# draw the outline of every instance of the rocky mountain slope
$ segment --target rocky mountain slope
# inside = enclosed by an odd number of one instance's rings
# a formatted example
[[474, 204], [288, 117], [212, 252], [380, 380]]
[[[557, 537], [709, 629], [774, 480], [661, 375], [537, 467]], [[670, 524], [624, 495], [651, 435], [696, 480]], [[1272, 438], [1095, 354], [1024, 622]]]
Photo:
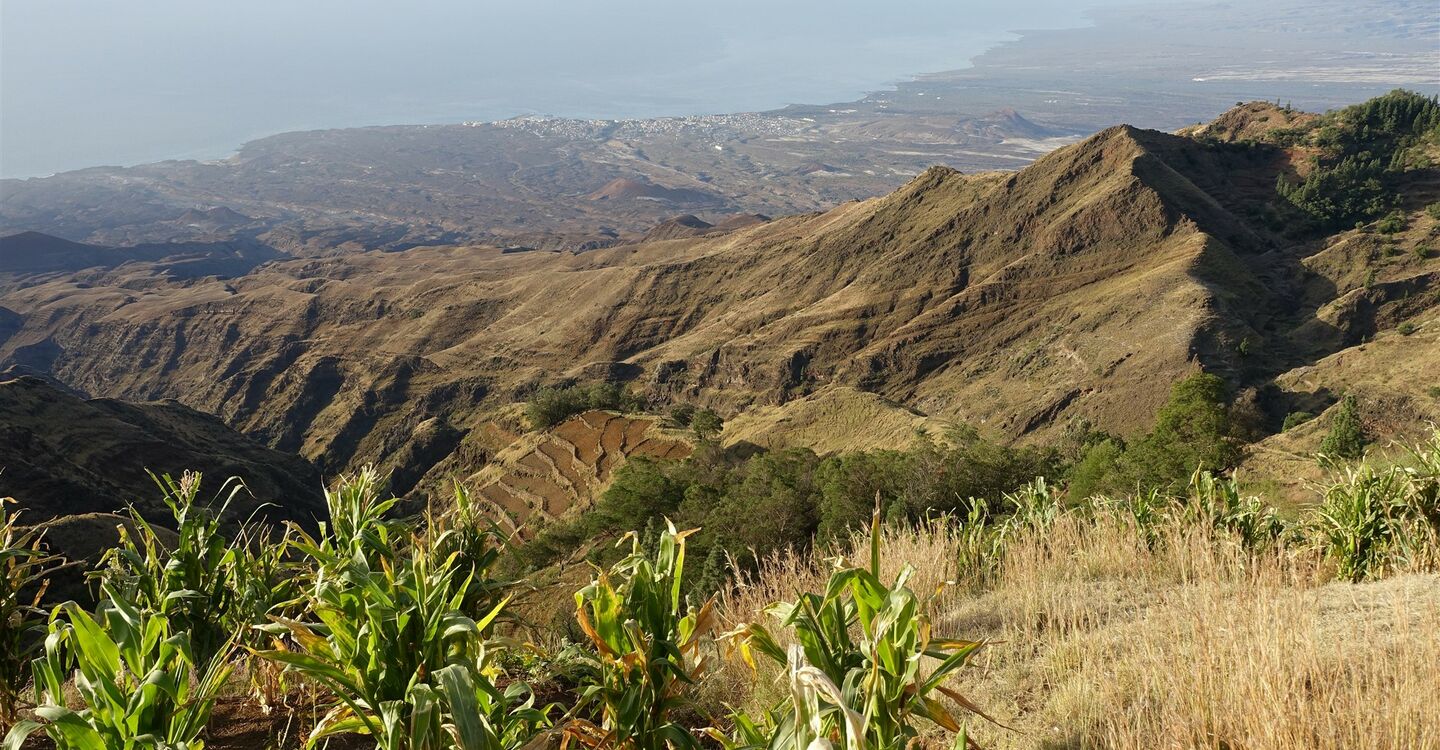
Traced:
[[[1438, 221], [1422, 209], [1440, 196], [1435, 168], [1412, 169], [1399, 187], [1404, 231], [1382, 235], [1370, 224], [1326, 234], [1295, 233], [1276, 197], [1277, 178], [1304, 173], [1310, 154], [1304, 147], [1167, 134], [1117, 125], [1015, 172], [969, 175], [935, 167], [888, 196], [715, 234], [625, 245], [576, 254], [452, 245], [269, 262], [235, 278], [172, 278], [143, 261], [59, 277], [10, 273], [0, 278], [0, 304], [6, 311], [0, 360], [32, 366], [87, 394], [142, 400], [175, 398], [278, 450], [299, 453], [330, 473], [372, 461], [394, 471], [397, 492], [434, 483], [434, 470], [468, 475], [505, 447], [482, 439], [495, 411], [541, 384], [567, 380], [626, 380], [658, 403], [677, 398], [713, 406], [729, 417], [755, 406], [784, 404], [832, 385], [867, 391], [898, 408], [943, 421], [965, 421], [1001, 438], [1026, 439], [1054, 433], [1075, 417], [1123, 434], [1145, 428], [1173, 381], [1198, 367], [1219, 373], [1249, 396], [1267, 424], [1316, 399], [1328, 406], [1339, 386], [1296, 387], [1284, 374], [1346, 352], [1398, 323], [1433, 327], [1440, 258], [1420, 250], [1435, 243]], [[1385, 384], [1402, 392], [1410, 420], [1440, 413], [1422, 385]], [[1253, 132], [1231, 112], [1224, 133]], [[1417, 339], [1408, 356], [1435, 358]]]
[[63, 516], [117, 512], [130, 503], [163, 522], [163, 510], [155, 484], [146, 471], [177, 476], [189, 469], [205, 474], [202, 492], [218, 493], [225, 478], [243, 476], [246, 486], [229, 509], [229, 520], [242, 521], [254, 514], [272, 521], [294, 520], [308, 526], [325, 514], [319, 473], [303, 459], [262, 446], [226, 427], [219, 419], [173, 402], [129, 403], [103, 398], [86, 400], [33, 376], [6, 372], [0, 380], [0, 496], [15, 496], [22, 504], [27, 522], [35, 523]]

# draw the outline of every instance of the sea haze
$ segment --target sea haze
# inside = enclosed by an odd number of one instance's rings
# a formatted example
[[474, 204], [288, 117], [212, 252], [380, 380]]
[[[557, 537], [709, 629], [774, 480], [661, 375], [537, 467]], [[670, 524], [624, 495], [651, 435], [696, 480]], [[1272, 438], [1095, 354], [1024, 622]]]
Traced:
[[1084, 26], [1087, 0], [924, 0], [895, 4], [848, 0], [690, 2], [633, 0], [600, 3], [565, 0], [427, 0], [401, 3], [370, 0], [255, 0], [227, 3], [174, 0], [116, 3], [105, 0], [7, 0], [0, 8], [0, 177], [26, 177], [97, 165], [126, 165], [168, 158], [223, 158], [246, 140], [282, 131], [367, 125], [499, 119], [524, 114], [611, 118], [764, 110], [791, 103], [844, 101], [912, 75], [964, 67], [971, 58], [1022, 29]]

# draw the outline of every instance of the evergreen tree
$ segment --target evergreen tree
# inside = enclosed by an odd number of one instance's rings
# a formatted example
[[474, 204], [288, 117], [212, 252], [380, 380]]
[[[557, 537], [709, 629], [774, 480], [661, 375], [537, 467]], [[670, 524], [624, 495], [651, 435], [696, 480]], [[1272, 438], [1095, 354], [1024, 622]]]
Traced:
[[1353, 395], [1347, 394], [1342, 399], [1331, 422], [1331, 427], [1320, 447], [1320, 452], [1325, 455], [1350, 459], [1360, 458], [1363, 454], [1366, 441], [1358, 412], [1358, 401]]

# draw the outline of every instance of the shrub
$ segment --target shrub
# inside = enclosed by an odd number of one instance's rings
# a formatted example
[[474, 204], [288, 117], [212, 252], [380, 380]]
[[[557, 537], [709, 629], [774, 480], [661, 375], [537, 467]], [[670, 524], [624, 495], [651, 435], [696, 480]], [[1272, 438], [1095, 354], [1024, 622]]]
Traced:
[[948, 448], [925, 442], [913, 452], [913, 464], [910, 472], [907, 505], [913, 514], [932, 515], [943, 513], [964, 514], [973, 503], [971, 498], [996, 499], [1038, 477], [1051, 477], [1059, 475], [1062, 466], [1058, 452], [1051, 448], [1039, 446], [1005, 446], [976, 437]]
[[819, 457], [807, 449], [788, 449], [754, 456], [728, 478], [723, 495], [715, 496], [700, 487], [688, 492], [681, 509], [681, 518], [689, 525], [704, 527], [698, 538], [705, 547], [720, 546], [748, 563], [759, 556], [790, 546], [807, 547], [818, 526], [819, 493], [815, 483], [815, 473]]
[[1417, 328], [1413, 323], [1407, 321], [1400, 324], [1397, 328], [1398, 333], [1403, 336], [1409, 336], [1416, 332]]
[[1382, 186], [1381, 177], [1385, 171], [1380, 161], [1364, 153], [1344, 157], [1332, 166], [1317, 166], [1298, 184], [1291, 184], [1281, 177], [1277, 183], [1277, 192], [1307, 215], [1321, 229], [1336, 229], [1372, 218], [1386, 209], [1393, 197]]
[[1440, 220], [1440, 202], [1432, 202], [1434, 203], [1427, 204], [1425, 208], [1426, 213], [1432, 218]]
[[1403, 214], [1397, 211], [1393, 211], [1378, 221], [1376, 227], [1378, 231], [1384, 234], [1396, 234], [1405, 230], [1407, 223]]
[[822, 460], [816, 468], [815, 481], [820, 491], [818, 533], [821, 540], [839, 539], [867, 521], [878, 503], [886, 510], [894, 508], [905, 511], [904, 493], [912, 471], [907, 454], [896, 451], [874, 451], [839, 454]]
[[1225, 385], [1219, 377], [1206, 373], [1197, 373], [1176, 383], [1166, 404], [1158, 413], [1152, 432], [1128, 446], [1120, 462], [1119, 474], [1124, 483], [1120, 485], [1110, 482], [1109, 486], [1118, 488], [1153, 487], [1168, 488], [1181, 486], [1197, 468], [1210, 471], [1219, 471], [1232, 467], [1239, 457], [1239, 448], [1231, 438], [1231, 421]]
[[1389, 175], [1405, 171], [1420, 161], [1413, 147], [1421, 141], [1436, 139], [1436, 123], [1440, 121], [1440, 101], [1400, 89], [1384, 95], [1325, 116], [1310, 130], [1311, 144], [1325, 152], [1299, 185], [1290, 184], [1282, 177], [1277, 180], [1277, 193], [1310, 217], [1313, 224], [1323, 229], [1339, 228], [1371, 219], [1390, 209], [1397, 197], [1386, 185]]
[[682, 403], [673, 405], [669, 412], [669, 416], [670, 420], [674, 426], [681, 428], [689, 427], [696, 413], [696, 408], [689, 404]]
[[1070, 469], [1068, 477], [1070, 496], [1074, 501], [1090, 497], [1112, 486], [1119, 479], [1121, 462], [1125, 452], [1125, 444], [1117, 439], [1106, 439], [1092, 444], [1085, 449], [1080, 458]]
[[16, 502], [10, 498], [0, 498], [0, 732], [7, 731], [16, 721], [18, 696], [28, 682], [30, 661], [44, 639], [46, 612], [38, 606], [47, 589], [50, 575], [61, 566], [61, 557], [45, 554], [41, 533], [18, 526], [19, 513], [12, 513], [7, 506]]
[[612, 482], [588, 516], [583, 533], [588, 534], [637, 530], [650, 521], [676, 514], [693, 482], [686, 465], [637, 456], [629, 460], [615, 472]]
[[631, 553], [608, 572], [600, 572], [591, 583], [576, 594], [576, 618], [595, 650], [593, 657], [599, 680], [581, 690], [580, 701], [598, 710], [599, 722], [576, 717], [565, 726], [566, 735], [588, 747], [645, 750], [652, 748], [700, 748], [697, 738], [677, 719], [692, 707], [685, 694], [707, 667], [701, 648], [715, 627], [713, 599], [696, 608], [684, 607], [681, 592], [685, 558], [685, 539], [695, 531], [678, 532], [669, 524], [661, 534], [653, 558], [644, 551], [636, 538], [631, 535]]
[[[35, 711], [38, 721], [21, 721], [6, 738], [6, 747], [17, 749], [28, 735], [43, 730], [60, 750], [198, 750], [216, 697], [231, 670], [226, 658], [216, 658], [203, 665], [191, 647], [189, 633], [174, 626], [168, 617], [148, 612], [118, 597], [108, 584], [102, 586], [102, 599], [94, 617], [71, 602], [58, 607], [53, 615], [43, 657], [34, 666], [39, 707]], [[67, 684], [72, 684], [81, 706], [73, 710], [67, 704]]]
[[593, 409], [632, 411], [640, 409], [643, 405], [641, 399], [626, 388], [616, 384], [602, 382], [585, 386], [551, 387], [541, 388], [532, 395], [526, 406], [527, 417], [533, 429], [548, 428], [576, 414]]
[[880, 494], [887, 520], [902, 522], [937, 514], [968, 512], [972, 497], [998, 498], [1040, 476], [1059, 477], [1061, 464], [1057, 450], [1037, 446], [1005, 447], [969, 434], [954, 436], [954, 445], [921, 441], [910, 451], [879, 451], [838, 454], [822, 460], [808, 449], [788, 449], [755, 454], [744, 460], [712, 442], [701, 443], [688, 460], [668, 461], [634, 457], [616, 470], [611, 483], [591, 511], [579, 518], [550, 525], [517, 552], [525, 566], [540, 567], [574, 550], [584, 539], [637, 530], [665, 516], [686, 526], [702, 528], [690, 545], [702, 558], [716, 546], [730, 552], [744, 566], [776, 549], [809, 547], [817, 530], [825, 541], [841, 537], [848, 529], [864, 526]]
[[702, 439], [709, 439], [720, 433], [723, 428], [724, 421], [717, 413], [709, 409], [700, 409], [694, 413], [690, 425], [696, 436]]
[[1343, 397], [1332, 418], [1330, 430], [1322, 441], [1319, 453], [1330, 457], [1352, 459], [1362, 457], [1366, 441], [1364, 432], [1358, 413], [1358, 400], [1352, 395], [1348, 394]]
[[1281, 432], [1287, 432], [1298, 425], [1303, 424], [1313, 419], [1316, 415], [1307, 411], [1298, 411], [1287, 414], [1283, 422]]

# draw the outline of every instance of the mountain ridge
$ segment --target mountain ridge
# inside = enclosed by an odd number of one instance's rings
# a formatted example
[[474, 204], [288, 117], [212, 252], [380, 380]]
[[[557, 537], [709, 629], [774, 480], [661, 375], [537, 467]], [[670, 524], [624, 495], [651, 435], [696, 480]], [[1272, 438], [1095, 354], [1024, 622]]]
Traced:
[[[1328, 240], [1292, 237], [1253, 211], [1273, 204], [1275, 181], [1304, 153], [1271, 145], [1224, 142], [1121, 125], [1049, 154], [1019, 172], [967, 174], [932, 167], [889, 195], [712, 234], [568, 253], [508, 253], [485, 247], [435, 246], [396, 252], [277, 260], [230, 279], [163, 280], [143, 263], [89, 275], [85, 280], [0, 278], [0, 302], [17, 316], [0, 361], [23, 361], [86, 393], [138, 399], [178, 398], [270, 446], [302, 454], [330, 474], [373, 461], [400, 473], [399, 493], [435, 484], [431, 470], [462, 449], [496, 410], [546, 383], [603, 379], [627, 381], [658, 404], [681, 399], [736, 414], [756, 405], [782, 405], [832, 385], [855, 387], [938, 420], [970, 423], [1003, 440], [1042, 440], [1077, 418], [1125, 435], [1145, 428], [1174, 381], [1198, 368], [1221, 373], [1276, 423], [1293, 404], [1273, 378], [1352, 343], [1299, 333], [1318, 326], [1339, 331], [1355, 323], [1317, 321], [1318, 311], [1345, 295], [1364, 294], [1379, 321], [1422, 316], [1433, 304], [1403, 301], [1403, 289], [1430, 289], [1435, 259], [1402, 255], [1370, 265], [1375, 276], [1361, 292], [1362, 272], [1339, 285], [1305, 266], [1327, 242], [1371, 244], [1377, 237], [1363, 229], [1341, 231]], [[1405, 244], [1426, 243], [1436, 223], [1417, 208]], [[497, 445], [465, 453], [471, 469], [493, 458]]]

